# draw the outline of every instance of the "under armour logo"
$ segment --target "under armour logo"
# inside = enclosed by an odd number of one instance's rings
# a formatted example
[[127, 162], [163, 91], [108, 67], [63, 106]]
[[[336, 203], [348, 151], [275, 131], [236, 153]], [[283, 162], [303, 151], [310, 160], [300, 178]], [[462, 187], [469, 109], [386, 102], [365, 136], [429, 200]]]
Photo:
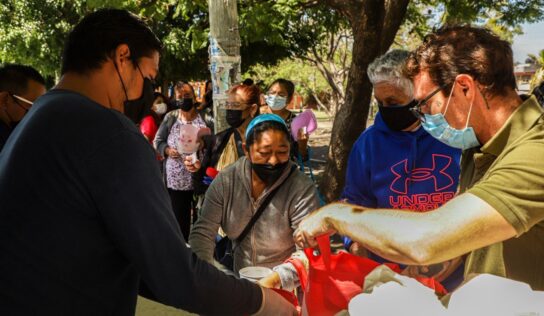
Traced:
[[[452, 158], [449, 156], [438, 154], [433, 154], [432, 159], [433, 163], [431, 168], [417, 168], [410, 172], [408, 168], [408, 159], [405, 159], [397, 163], [390, 168], [391, 172], [396, 176], [389, 188], [394, 192], [400, 194], [407, 194], [409, 181], [414, 181], [418, 182], [432, 179], [434, 182], [435, 191], [438, 192], [446, 189], [454, 184], [454, 180], [446, 171], [451, 164]], [[433, 172], [438, 169], [439, 172], [436, 176]]]

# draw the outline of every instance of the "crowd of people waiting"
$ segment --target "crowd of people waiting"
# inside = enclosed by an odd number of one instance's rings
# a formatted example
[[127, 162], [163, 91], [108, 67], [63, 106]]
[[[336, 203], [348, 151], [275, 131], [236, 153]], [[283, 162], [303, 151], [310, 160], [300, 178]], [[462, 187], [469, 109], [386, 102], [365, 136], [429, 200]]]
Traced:
[[[287, 79], [275, 79], [264, 94], [251, 80], [231, 87], [225, 107], [228, 128], [218, 133], [199, 133], [194, 154], [180, 152], [179, 144], [186, 126], [214, 131], [213, 102], [209, 84], [203, 104], [196, 103], [194, 89], [188, 82], [177, 81], [170, 97], [157, 92], [152, 82], [157, 75], [162, 44], [143, 21], [125, 10], [104, 9], [88, 15], [70, 32], [64, 48], [60, 81], [47, 93], [44, 78], [30, 66], [4, 65], [0, 70], [0, 233], [0, 314], [100, 314], [133, 315], [138, 292], [168, 305], [203, 314], [295, 315], [293, 306], [270, 288], [295, 289], [300, 285], [296, 269], [288, 261], [294, 258], [307, 265], [302, 248], [316, 246], [316, 237], [334, 232], [344, 236], [346, 251], [384, 263], [399, 263], [405, 275], [433, 277], [452, 292], [468, 273], [492, 273], [529, 283], [535, 289], [544, 290], [544, 247], [540, 244], [544, 215], [544, 159], [533, 159], [544, 155], [544, 114], [535, 96], [517, 95], [510, 45], [482, 27], [452, 26], [435, 31], [413, 52], [395, 49], [373, 60], [367, 71], [379, 109], [373, 126], [364, 131], [351, 150], [342, 201], [321, 207], [315, 184], [296, 165], [309, 159], [306, 130], [291, 131], [296, 114], [287, 109], [296, 87]], [[267, 267], [275, 271], [257, 284], [236, 278], [240, 269], [251, 266]], [[222, 262], [217, 254], [217, 245], [223, 237], [231, 241], [232, 262]]]

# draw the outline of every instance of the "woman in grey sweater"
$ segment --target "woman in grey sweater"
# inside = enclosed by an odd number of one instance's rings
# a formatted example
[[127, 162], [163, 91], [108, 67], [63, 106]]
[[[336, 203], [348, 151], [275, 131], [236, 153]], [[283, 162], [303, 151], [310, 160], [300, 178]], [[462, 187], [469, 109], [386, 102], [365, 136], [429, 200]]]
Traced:
[[[245, 157], [240, 158], [237, 162], [220, 172], [207, 191], [202, 211], [190, 235], [189, 242], [193, 250], [200, 258], [214, 263], [215, 238], [220, 227], [233, 242], [234, 254], [234, 273], [247, 266], [260, 266], [272, 268], [279, 274], [283, 288], [291, 289], [297, 286], [294, 280], [298, 279], [292, 265], [283, 262], [290, 257], [299, 255], [292, 236], [300, 221], [312, 211], [320, 207], [316, 189], [310, 179], [296, 169], [295, 165], [289, 160], [290, 154], [289, 135], [285, 123], [278, 115], [266, 114], [257, 117], [250, 123], [246, 131]], [[245, 239], [239, 245], [235, 242], [263, 201], [277, 187], [277, 191]]]

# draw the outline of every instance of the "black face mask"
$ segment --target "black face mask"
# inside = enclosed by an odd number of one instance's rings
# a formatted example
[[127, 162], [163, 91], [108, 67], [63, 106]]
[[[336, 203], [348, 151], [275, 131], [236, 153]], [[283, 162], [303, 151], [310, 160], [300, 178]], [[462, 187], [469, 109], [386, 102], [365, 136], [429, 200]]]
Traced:
[[244, 111], [238, 110], [227, 109], [226, 112], [226, 120], [230, 127], [237, 128], [243, 124], [247, 118], [242, 118], [243, 112]]
[[125, 93], [126, 99], [124, 102], [124, 114], [129, 118], [136, 124], [139, 124], [144, 117], [150, 114], [154, 99], [154, 90], [152, 81], [148, 78], [144, 77], [138, 65], [136, 64], [139, 71], [143, 78], [143, 83], [142, 94], [139, 99], [129, 100], [128, 97], [127, 91], [122, 78], [118, 70], [116, 64], [115, 66], [123, 87]]
[[267, 164], [260, 164], [250, 163], [253, 170], [257, 175], [266, 185], [268, 187], [275, 183], [282, 174], [285, 169], [288, 165], [289, 161], [283, 163], [279, 163], [275, 165]]
[[193, 99], [191, 98], [184, 98], [180, 100], [176, 100], [176, 103], [179, 108], [183, 111], [186, 112], [190, 111], [193, 107], [194, 106]]
[[419, 119], [409, 110], [416, 105], [416, 101], [414, 100], [409, 103], [405, 105], [390, 105], [385, 107], [378, 103], [379, 111], [384, 121], [389, 128], [396, 131], [400, 131], [409, 127], [415, 123]]

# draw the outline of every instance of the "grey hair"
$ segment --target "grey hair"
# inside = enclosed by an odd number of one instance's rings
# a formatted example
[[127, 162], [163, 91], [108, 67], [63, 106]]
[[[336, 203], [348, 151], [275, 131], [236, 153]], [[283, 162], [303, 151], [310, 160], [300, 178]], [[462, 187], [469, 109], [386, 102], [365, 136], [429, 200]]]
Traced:
[[368, 66], [367, 71], [368, 76], [373, 86], [374, 85], [380, 83], [388, 83], [400, 88], [411, 98], [413, 95], [413, 85], [412, 81], [403, 75], [403, 67], [410, 53], [406, 50], [394, 49], [383, 55], [378, 57]]

